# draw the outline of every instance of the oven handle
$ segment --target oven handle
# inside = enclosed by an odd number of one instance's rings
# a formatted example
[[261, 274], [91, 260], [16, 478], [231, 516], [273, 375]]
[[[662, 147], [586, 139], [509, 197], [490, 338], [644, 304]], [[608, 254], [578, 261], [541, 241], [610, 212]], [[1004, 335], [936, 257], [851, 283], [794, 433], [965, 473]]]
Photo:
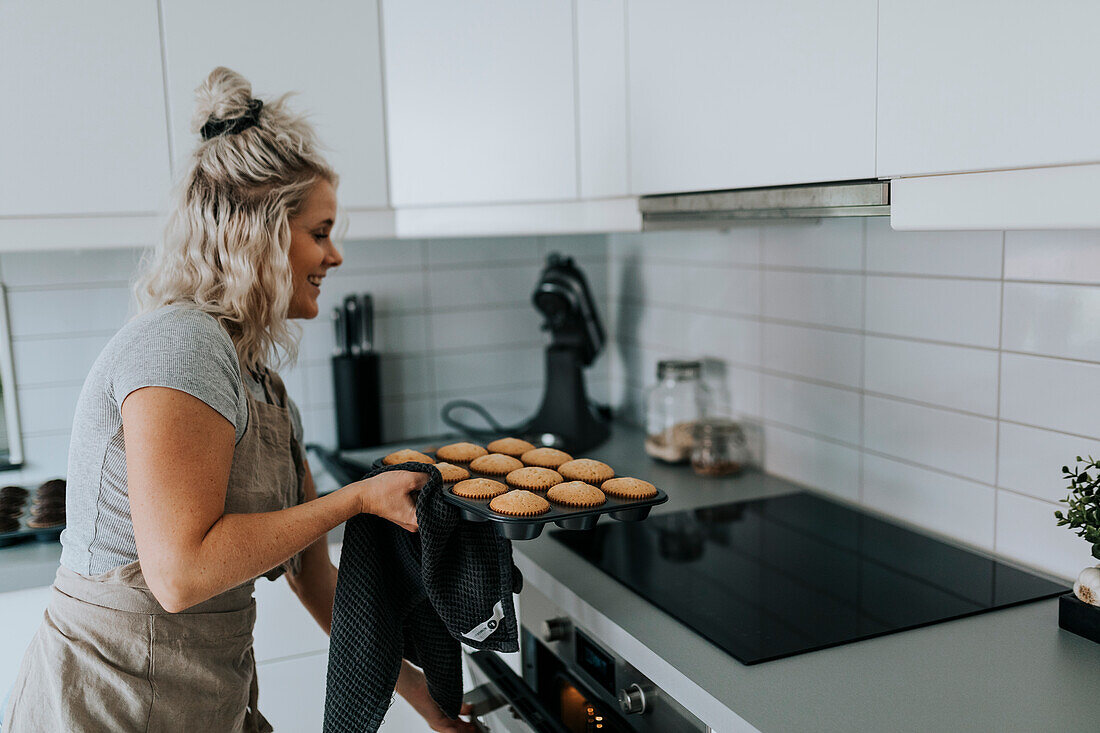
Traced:
[[506, 705], [510, 706], [513, 712], [536, 733], [570, 733], [563, 725], [548, 713], [532, 691], [494, 652], [480, 651], [469, 654], [470, 660], [489, 681], [464, 696], [464, 702], [469, 702], [474, 706], [473, 715], [477, 716], [486, 714]]

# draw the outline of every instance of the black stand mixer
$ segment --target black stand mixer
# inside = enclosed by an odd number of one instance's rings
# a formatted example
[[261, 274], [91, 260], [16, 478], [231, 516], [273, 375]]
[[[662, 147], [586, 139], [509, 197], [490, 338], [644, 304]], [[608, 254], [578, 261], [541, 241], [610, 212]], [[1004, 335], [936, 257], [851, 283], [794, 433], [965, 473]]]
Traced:
[[[605, 333], [601, 324], [585, 277], [572, 258], [550, 253], [532, 297], [533, 302], [544, 318], [543, 329], [551, 333], [551, 342], [546, 349], [546, 377], [543, 399], [535, 416], [525, 423], [511, 427], [500, 426], [480, 405], [464, 400], [451, 401], [442, 409], [442, 420], [453, 428], [482, 439], [504, 435], [524, 438], [537, 445], [546, 445], [577, 453], [586, 451], [606, 441], [610, 433], [608, 409], [595, 407], [588, 399], [583, 369], [592, 364], [605, 342]], [[493, 430], [474, 429], [453, 419], [449, 413], [456, 408], [466, 408], [476, 411], [486, 419]]]

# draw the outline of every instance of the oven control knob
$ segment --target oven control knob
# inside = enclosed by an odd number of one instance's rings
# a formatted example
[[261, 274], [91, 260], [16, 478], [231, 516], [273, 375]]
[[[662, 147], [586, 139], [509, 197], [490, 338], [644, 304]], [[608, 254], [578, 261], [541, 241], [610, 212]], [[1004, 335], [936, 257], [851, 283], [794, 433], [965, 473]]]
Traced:
[[641, 714], [645, 712], [646, 708], [646, 697], [644, 692], [640, 686], [636, 683], [620, 691], [618, 698], [619, 703], [622, 710], [625, 714]]
[[542, 637], [545, 642], [555, 642], [562, 641], [568, 638], [572, 624], [568, 618], [552, 618], [544, 621], [542, 632]]

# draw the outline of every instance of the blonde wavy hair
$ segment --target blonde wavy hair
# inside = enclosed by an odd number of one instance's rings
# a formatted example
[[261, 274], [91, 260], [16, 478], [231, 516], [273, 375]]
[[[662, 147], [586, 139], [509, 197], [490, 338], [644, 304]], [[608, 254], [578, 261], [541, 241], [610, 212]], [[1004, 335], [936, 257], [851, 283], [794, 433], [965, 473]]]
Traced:
[[[313, 130], [304, 117], [291, 112], [284, 104], [289, 94], [262, 105], [256, 125], [236, 133], [225, 133], [201, 142], [191, 156], [189, 166], [174, 191], [174, 204], [162, 239], [134, 287], [142, 313], [171, 304], [187, 304], [207, 312], [226, 328], [234, 343], [242, 369], [256, 372], [270, 362], [291, 363], [296, 359], [301, 330], [286, 318], [293, 290], [288, 254], [291, 238], [289, 220], [297, 215], [316, 182], [324, 180], [336, 187], [339, 178], [319, 153]], [[235, 119], [248, 113], [253, 91], [248, 80], [226, 67], [216, 67], [196, 91], [197, 105], [191, 124], [191, 132], [199, 132], [208, 121]]]

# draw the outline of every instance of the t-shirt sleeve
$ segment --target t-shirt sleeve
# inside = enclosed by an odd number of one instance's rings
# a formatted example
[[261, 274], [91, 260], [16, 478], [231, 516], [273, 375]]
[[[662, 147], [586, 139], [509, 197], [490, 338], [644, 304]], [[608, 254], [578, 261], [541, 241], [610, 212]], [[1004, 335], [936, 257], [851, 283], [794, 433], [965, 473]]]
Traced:
[[210, 406], [234, 425], [237, 442], [242, 437], [247, 423], [247, 406], [242, 412], [243, 394], [236, 352], [228, 335], [210, 315], [192, 308], [167, 308], [131, 323], [123, 338], [117, 339], [112, 369], [112, 390], [115, 401], [120, 407], [127, 396], [135, 390], [150, 386], [168, 387], [188, 393]]

